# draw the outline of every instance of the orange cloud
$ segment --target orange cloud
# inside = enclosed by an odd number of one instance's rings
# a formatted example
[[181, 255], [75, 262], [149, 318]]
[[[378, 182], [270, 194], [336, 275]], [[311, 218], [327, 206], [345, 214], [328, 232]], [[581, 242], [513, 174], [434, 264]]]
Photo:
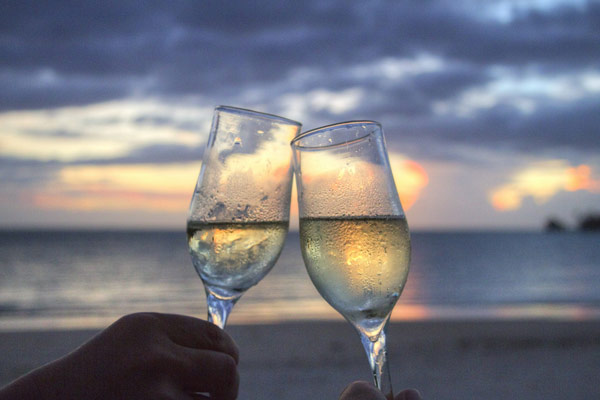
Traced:
[[596, 180], [592, 179], [591, 174], [591, 168], [586, 165], [579, 165], [581, 166], [568, 168], [566, 172], [567, 176], [567, 181], [565, 186], [565, 190], [569, 191], [586, 190], [593, 192], [600, 192], [600, 180]]
[[191, 163], [162, 166], [146, 164], [134, 165], [88, 166], [74, 166], [64, 168], [50, 187], [33, 195], [33, 204], [41, 208], [86, 211], [117, 210], [134, 210], [164, 213], [182, 213], [187, 211], [199, 169], [199, 163]]
[[[132, 165], [89, 166], [71, 166], [63, 168], [55, 180], [45, 188], [33, 193], [31, 199], [34, 206], [46, 209], [83, 211], [87, 212], [104, 211], [122, 211], [133, 210], [160, 213], [186, 213], [200, 168], [200, 163], [184, 163], [167, 165], [140, 164]], [[428, 184], [428, 175], [419, 163], [391, 153], [390, 158], [395, 181], [404, 209], [409, 210], [418, 199], [421, 191]], [[292, 199], [291, 214], [297, 216], [298, 208], [294, 184]]]
[[493, 207], [498, 210], [503, 211], [518, 209], [521, 204], [523, 196], [519, 190], [510, 186], [506, 186], [495, 189], [490, 196], [490, 201]]
[[584, 190], [595, 193], [600, 192], [600, 180], [592, 179], [592, 169], [589, 165], [570, 166], [565, 160], [550, 160], [533, 164], [513, 175], [508, 183], [497, 187], [489, 192], [489, 201], [496, 210], [503, 211], [515, 210], [521, 207], [522, 202], [525, 197], [532, 197], [538, 204], [542, 204], [561, 191], [572, 191]]
[[390, 153], [390, 162], [397, 190], [404, 209], [409, 210], [415, 203], [418, 199], [423, 188], [427, 186], [429, 179], [428, 175], [424, 168], [415, 161], [406, 159]]
[[140, 192], [132, 192], [112, 190], [81, 190], [83, 191], [55, 192], [45, 192], [34, 195], [33, 200], [34, 205], [40, 208], [51, 209], [59, 209], [85, 211], [116, 210], [133, 210], [174, 213], [180, 213], [186, 210], [192, 193], [162, 193]]

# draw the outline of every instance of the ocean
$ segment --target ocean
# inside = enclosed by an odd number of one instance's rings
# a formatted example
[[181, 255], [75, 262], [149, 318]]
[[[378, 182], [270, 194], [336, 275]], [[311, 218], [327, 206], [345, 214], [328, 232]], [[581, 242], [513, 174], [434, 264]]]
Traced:
[[[205, 318], [206, 308], [203, 286], [191, 263], [187, 248], [185, 230], [177, 232], [150, 231], [0, 231], [0, 330], [98, 328], [106, 326], [123, 314], [141, 311], [153, 311], [193, 315]], [[392, 316], [392, 320], [516, 318], [585, 320], [600, 318], [600, 233], [476, 232], [417, 232], [412, 233], [412, 262], [408, 282]], [[335, 320], [341, 318], [320, 296], [312, 284], [303, 265], [297, 232], [290, 232], [280, 258], [270, 274], [241, 298], [230, 317], [229, 324], [257, 324], [304, 320]]]

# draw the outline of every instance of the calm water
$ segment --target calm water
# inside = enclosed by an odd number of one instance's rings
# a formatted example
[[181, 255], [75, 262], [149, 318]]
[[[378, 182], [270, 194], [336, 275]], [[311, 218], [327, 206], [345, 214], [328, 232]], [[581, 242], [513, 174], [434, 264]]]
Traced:
[[[204, 317], [206, 308], [202, 284], [190, 262], [184, 232], [19, 232], [0, 232], [0, 330], [13, 329], [63, 327], [102, 327], [123, 314], [138, 311], [155, 311], [190, 314]], [[433, 233], [417, 232], [412, 235], [413, 261], [407, 286], [392, 316], [393, 320], [412, 319], [518, 317], [580, 319], [600, 318], [600, 234], [487, 233], [463, 232]], [[259, 323], [288, 320], [341, 318], [320, 297], [313, 287], [303, 266], [297, 233], [291, 232], [283, 252], [272, 272], [240, 300], [230, 319], [230, 323]]]

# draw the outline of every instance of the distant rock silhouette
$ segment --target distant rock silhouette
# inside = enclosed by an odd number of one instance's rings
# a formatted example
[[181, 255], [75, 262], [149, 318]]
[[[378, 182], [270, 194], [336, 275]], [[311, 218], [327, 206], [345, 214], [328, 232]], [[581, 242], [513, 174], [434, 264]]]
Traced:
[[562, 232], [566, 230], [566, 226], [560, 221], [552, 218], [548, 220], [545, 226], [545, 231], [550, 232]]
[[600, 214], [589, 214], [581, 219], [579, 222], [578, 229], [581, 231], [600, 231]]

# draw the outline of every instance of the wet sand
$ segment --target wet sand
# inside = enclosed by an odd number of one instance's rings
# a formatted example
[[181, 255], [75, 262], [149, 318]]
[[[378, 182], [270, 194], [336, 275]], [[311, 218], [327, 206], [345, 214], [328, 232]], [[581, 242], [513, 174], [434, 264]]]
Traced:
[[[545, 399], [600, 399], [600, 321], [480, 320], [476, 321], [437, 321], [392, 323], [388, 329], [389, 356], [395, 388], [417, 387], [426, 399]], [[368, 364], [357, 335], [346, 322], [296, 322], [265, 325], [232, 325], [226, 329], [239, 345], [241, 352], [240, 372], [241, 376], [240, 400], [271, 399], [291, 400], [311, 398], [320, 400], [336, 399], [346, 384], [354, 380], [371, 380]], [[4, 385], [24, 373], [69, 352], [98, 331], [92, 330], [37, 331], [0, 332], [0, 385]]]

